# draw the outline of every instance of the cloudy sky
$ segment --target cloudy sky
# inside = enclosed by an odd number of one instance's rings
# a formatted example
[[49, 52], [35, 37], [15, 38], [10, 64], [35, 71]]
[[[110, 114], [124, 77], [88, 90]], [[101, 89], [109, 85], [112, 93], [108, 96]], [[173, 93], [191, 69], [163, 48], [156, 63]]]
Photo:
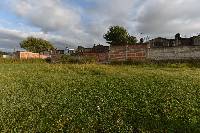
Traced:
[[19, 42], [24, 38], [30, 36], [41, 37], [50, 41], [55, 44], [57, 48], [63, 48], [67, 45], [71, 47], [75, 47], [79, 45], [88, 46], [93, 46], [94, 43], [106, 44], [103, 35], [107, 30], [109, 26], [116, 25], [124, 26], [133, 35], [138, 37], [145, 36], [155, 37], [156, 36], [171, 37], [176, 33], [180, 32], [182, 35], [187, 36], [195, 35], [200, 32], [200, 14], [199, 16], [200, 8], [199, 0], [1, 0], [0, 5], [0, 50], [11, 50], [15, 48], [19, 48]]

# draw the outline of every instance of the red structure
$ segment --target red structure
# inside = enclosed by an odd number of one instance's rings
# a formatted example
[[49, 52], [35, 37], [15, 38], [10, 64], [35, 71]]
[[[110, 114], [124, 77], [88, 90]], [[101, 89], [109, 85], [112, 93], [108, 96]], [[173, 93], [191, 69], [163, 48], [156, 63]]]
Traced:
[[80, 56], [93, 57], [98, 61], [96, 62], [107, 62], [109, 58], [109, 46], [98, 45], [96, 46], [95, 44], [93, 48], [86, 48], [79, 46], [76, 52], [76, 54]]
[[120, 45], [112, 46], [111, 44], [109, 55], [109, 60], [112, 61], [119, 61], [136, 60], [145, 60], [147, 56], [147, 46], [149, 45], [145, 44], [138, 44], [134, 45]]
[[29, 52], [19, 51], [17, 51], [15, 55], [17, 57], [15, 58], [24, 59], [45, 59], [51, 56], [43, 54]]

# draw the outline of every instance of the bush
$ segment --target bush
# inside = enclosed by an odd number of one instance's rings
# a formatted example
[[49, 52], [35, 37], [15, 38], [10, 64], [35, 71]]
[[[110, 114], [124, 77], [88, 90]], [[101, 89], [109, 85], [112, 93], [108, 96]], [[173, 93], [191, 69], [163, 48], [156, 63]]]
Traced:
[[51, 63], [52, 61], [53, 60], [49, 57], [44, 60], [48, 63]]
[[151, 64], [154, 64], [158, 66], [165, 67], [171, 67], [175, 68], [186, 67], [200, 67], [200, 60], [198, 59], [186, 59], [188, 60], [184, 59], [180, 59], [176, 60], [153, 60], [152, 59]]
[[110, 64], [113, 65], [135, 65], [138, 66], [136, 65], [140, 66], [144, 66], [149, 65], [152, 63], [148, 60], [129, 60], [125, 61], [111, 61]]
[[0, 58], [0, 62], [1, 64], [4, 63], [9, 63], [7, 64], [14, 63], [43, 63], [47, 62], [43, 59], [24, 59], [10, 58], [11, 59]]
[[110, 64], [113, 65], [127, 65], [144, 66], [161, 67], [163, 67], [177, 68], [190, 67], [200, 67], [200, 60], [198, 59], [193, 59], [183, 60], [179, 59], [181, 60], [135, 60], [119, 61], [111, 61]]

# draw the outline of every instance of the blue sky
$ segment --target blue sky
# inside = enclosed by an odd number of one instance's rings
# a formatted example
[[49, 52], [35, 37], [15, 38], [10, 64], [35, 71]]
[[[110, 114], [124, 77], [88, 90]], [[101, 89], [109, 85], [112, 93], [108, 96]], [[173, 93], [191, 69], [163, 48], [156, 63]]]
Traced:
[[[50, 41], [58, 48], [64, 48], [65, 46], [74, 47], [80, 45], [88, 47], [93, 46], [94, 43], [98, 44], [100, 43], [106, 45], [103, 35], [111, 25], [118, 25], [126, 27], [130, 34], [138, 37], [151, 36], [152, 38], [158, 36], [169, 37], [173, 37], [175, 33], [179, 32], [183, 35], [190, 36], [198, 34], [200, 31], [199, 1], [195, 0], [121, 0], [33, 0], [1, 0], [0, 5], [0, 49], [5, 50], [11, 50], [15, 48], [19, 48], [19, 42], [29, 36], [41, 37]], [[139, 35], [144, 32], [143, 36]]]

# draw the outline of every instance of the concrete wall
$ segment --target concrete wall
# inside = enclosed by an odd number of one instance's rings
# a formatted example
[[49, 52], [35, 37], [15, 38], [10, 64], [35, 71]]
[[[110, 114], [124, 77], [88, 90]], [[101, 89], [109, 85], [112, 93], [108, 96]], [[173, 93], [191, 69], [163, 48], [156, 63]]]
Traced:
[[119, 61], [134, 60], [144, 60], [146, 58], [147, 54], [147, 45], [143, 44], [145, 45], [122, 45], [112, 46], [110, 47], [109, 58], [110, 61]]
[[196, 45], [200, 46], [200, 36], [196, 36], [198, 37], [194, 37], [194, 45]]
[[200, 59], [200, 46], [180, 46], [178, 47], [172, 47], [158, 48], [154, 48], [148, 49], [148, 57], [147, 57], [148, 59], [157, 60], [167, 60], [184, 59]]
[[8, 59], [13, 57], [10, 55], [4, 55], [2, 56], [4, 59]]

